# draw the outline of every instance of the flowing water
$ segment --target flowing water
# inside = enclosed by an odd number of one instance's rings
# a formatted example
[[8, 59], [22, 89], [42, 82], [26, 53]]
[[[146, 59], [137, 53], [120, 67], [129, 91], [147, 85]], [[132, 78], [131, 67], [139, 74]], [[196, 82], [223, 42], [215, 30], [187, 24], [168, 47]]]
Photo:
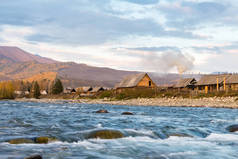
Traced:
[[[238, 159], [238, 133], [231, 133], [226, 130], [227, 126], [238, 123], [238, 109], [197, 108], [146, 106], [119, 106], [88, 104], [82, 104], [60, 103], [56, 104], [42, 103], [30, 103], [10, 101], [0, 101], [0, 159], [20, 159], [33, 154], [38, 154], [42, 155], [44, 159], [90, 159], [96, 158], [108, 159], [131, 158], [154, 159]], [[84, 136], [93, 131], [102, 129], [109, 129], [118, 130], [124, 133], [125, 137], [120, 139], [86, 139]], [[20, 144], [16, 145], [10, 144], [6, 141], [11, 139], [22, 138], [33, 138], [31, 137], [44, 136], [54, 137], [60, 140], [47, 144]], [[93, 113], [100, 109], [106, 109], [110, 112], [106, 114], [101, 114]], [[120, 115], [126, 111], [132, 112], [136, 115], [128, 116]]]

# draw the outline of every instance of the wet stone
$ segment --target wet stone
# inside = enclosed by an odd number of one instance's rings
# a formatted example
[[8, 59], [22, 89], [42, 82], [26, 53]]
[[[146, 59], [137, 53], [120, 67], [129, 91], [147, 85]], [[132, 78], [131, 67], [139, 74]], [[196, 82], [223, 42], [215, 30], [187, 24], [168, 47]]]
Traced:
[[8, 143], [13, 144], [25, 144], [36, 143], [31, 139], [20, 138], [18, 139], [12, 139], [8, 141]]
[[89, 134], [87, 138], [90, 139], [94, 138], [107, 139], [113, 139], [122, 138], [124, 137], [123, 133], [117, 130], [97, 130], [95, 131], [94, 131], [90, 133]]
[[58, 140], [54, 138], [44, 137], [34, 137], [36, 138], [31, 138], [27, 139], [29, 138], [24, 138], [12, 139], [8, 141], [7, 142], [11, 144], [46, 144], [50, 142], [56, 141]]
[[102, 109], [97, 111], [95, 112], [97, 113], [110, 113], [106, 110]]
[[233, 125], [229, 126], [225, 129], [230, 132], [234, 132], [238, 131], [238, 124]]
[[30, 156], [23, 159], [43, 159], [41, 155], [34, 155]]
[[57, 139], [56, 138], [44, 137], [36, 137], [35, 139], [35, 143], [42, 144], [46, 144], [50, 142], [57, 141]]
[[167, 136], [172, 137], [170, 136], [178, 137], [193, 137], [193, 136], [183, 133], [172, 133]]
[[135, 115], [131, 112], [123, 112], [122, 115]]

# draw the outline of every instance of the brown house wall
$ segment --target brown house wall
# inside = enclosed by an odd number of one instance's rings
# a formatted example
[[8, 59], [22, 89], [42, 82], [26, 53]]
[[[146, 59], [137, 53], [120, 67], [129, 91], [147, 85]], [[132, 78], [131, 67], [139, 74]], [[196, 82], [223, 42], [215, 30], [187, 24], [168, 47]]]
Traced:
[[238, 89], [238, 84], [227, 84], [227, 88], [228, 90], [237, 91]]
[[[238, 84], [226, 84], [226, 91], [238, 91]], [[210, 85], [206, 86], [208, 87], [208, 92], [213, 92], [217, 91], [217, 85]], [[204, 91], [205, 93], [205, 86], [197, 86], [197, 89], [196, 90], [200, 91]], [[219, 91], [224, 91], [223, 84], [220, 84], [219, 87]]]
[[[155, 83], [152, 81], [148, 75], [146, 75], [137, 85], [137, 87], [156, 87]], [[151, 86], [149, 86], [149, 81], [151, 81]]]

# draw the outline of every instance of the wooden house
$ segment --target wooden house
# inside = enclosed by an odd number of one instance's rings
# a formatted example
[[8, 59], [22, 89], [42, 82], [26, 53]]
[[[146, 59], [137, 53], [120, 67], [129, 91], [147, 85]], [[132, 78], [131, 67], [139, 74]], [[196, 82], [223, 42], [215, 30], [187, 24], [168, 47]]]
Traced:
[[42, 95], [47, 95], [49, 93], [45, 90], [41, 90], [40, 93]]
[[84, 87], [80, 87], [76, 88], [76, 91], [79, 93], [86, 93], [92, 91], [93, 88], [90, 86], [82, 86]]
[[105, 90], [104, 89], [103, 87], [95, 87], [89, 92], [93, 93], [97, 93]]
[[115, 85], [115, 89], [119, 89], [132, 88], [136, 88], [140, 87], [147, 88], [155, 88], [156, 86], [156, 85], [152, 80], [147, 73], [139, 73], [141, 74], [136, 74], [127, 76], [119, 83]]
[[31, 93], [28, 91], [24, 91], [24, 95], [29, 95]]
[[19, 95], [23, 95], [25, 93], [22, 91], [14, 91], [14, 94]]
[[196, 82], [197, 82], [195, 78], [184, 78], [177, 81], [177, 83], [172, 87], [179, 90], [194, 90]]
[[233, 74], [229, 76], [225, 81], [225, 86], [228, 92], [229, 91], [238, 91], [238, 74]]
[[226, 89], [225, 84], [226, 86], [226, 80], [232, 75], [226, 74], [222, 74], [220, 75], [206, 75], [202, 76], [200, 80], [197, 82], [196, 86], [196, 90], [203, 92], [208, 93], [208, 92], [221, 91]]
[[64, 91], [65, 95], [66, 94], [76, 93], [76, 90], [75, 89], [70, 87], [66, 87]]

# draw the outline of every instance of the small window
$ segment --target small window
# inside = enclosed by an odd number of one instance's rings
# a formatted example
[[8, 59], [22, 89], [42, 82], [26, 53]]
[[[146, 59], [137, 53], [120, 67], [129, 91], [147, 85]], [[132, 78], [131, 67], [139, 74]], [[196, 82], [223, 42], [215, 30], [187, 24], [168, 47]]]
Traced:
[[152, 83], [150, 82], [152, 81], [149, 81], [149, 85], [150, 87]]

